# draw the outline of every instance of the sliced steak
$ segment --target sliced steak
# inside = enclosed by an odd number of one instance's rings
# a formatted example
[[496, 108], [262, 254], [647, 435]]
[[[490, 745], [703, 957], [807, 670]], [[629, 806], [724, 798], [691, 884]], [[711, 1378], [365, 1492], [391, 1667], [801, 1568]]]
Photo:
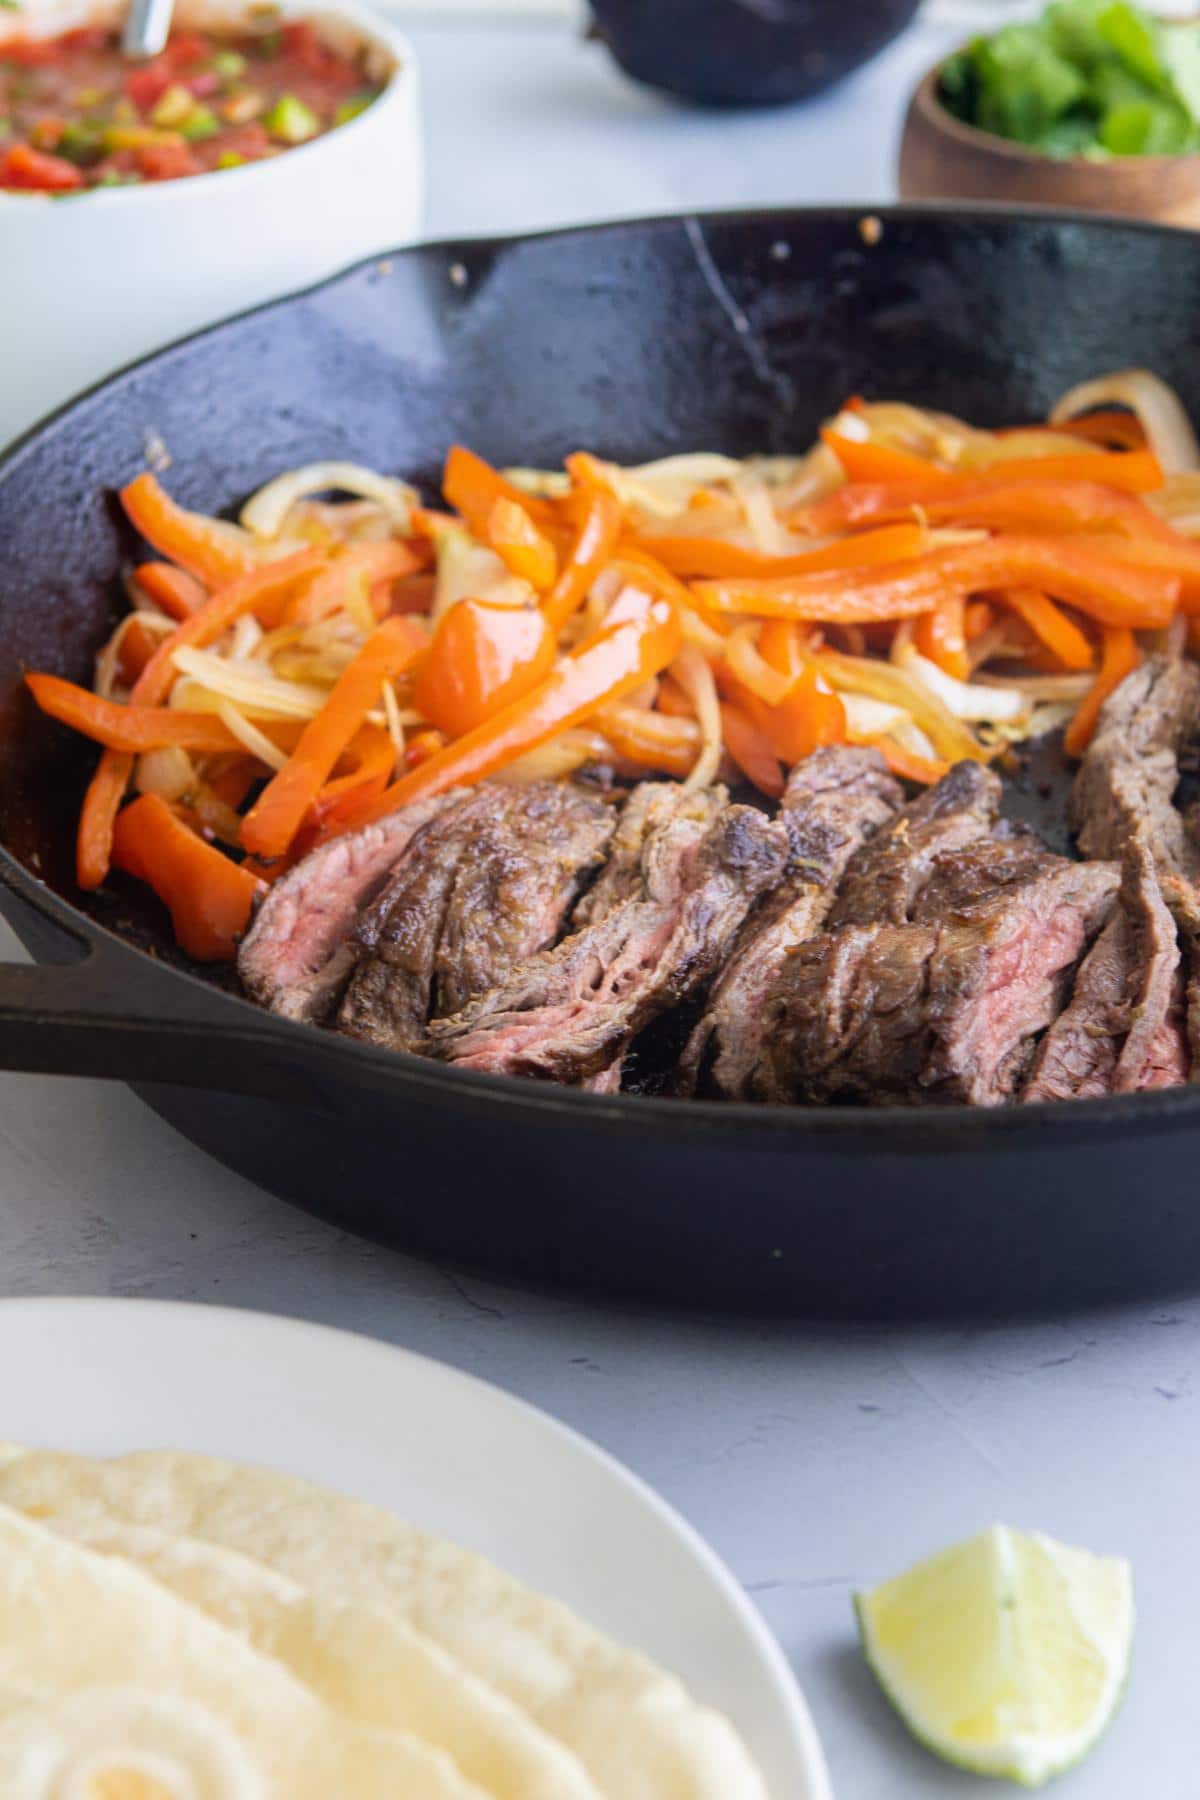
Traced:
[[622, 808], [604, 868], [576, 907], [573, 919], [575, 930], [598, 922], [617, 904], [639, 891], [642, 880], [642, 860], [648, 834], [677, 816], [692, 816], [694, 804], [685, 789], [677, 782], [644, 782], [631, 790]]
[[281, 878], [268, 892], [240, 949], [238, 959], [239, 976], [251, 997], [272, 1011], [297, 1020], [322, 1023], [332, 1014], [357, 960], [358, 950], [349, 940], [361, 909], [373, 901], [417, 831], [427, 822], [460, 802], [462, 792], [453, 792], [413, 805], [318, 847]]
[[1032, 879], [1057, 860], [1033, 832], [1000, 825], [995, 835], [979, 839], [958, 850], [942, 852], [930, 863], [926, 880], [913, 900], [911, 916], [914, 922], [929, 923], [964, 913], [1002, 890], [1017, 887]]
[[1163, 894], [1177, 926], [1182, 947], [1183, 1022], [1191, 1081], [1200, 1081], [1200, 895], [1193, 884], [1176, 875], [1166, 874], [1162, 880]]
[[963, 762], [954, 766], [938, 783], [905, 807], [851, 859], [828, 919], [830, 929], [851, 924], [904, 923], [911, 915], [913, 903], [937, 858], [990, 833], [999, 813], [1001, 786], [997, 775], [976, 762]]
[[768, 1008], [767, 1065], [758, 1078], [759, 1092], [811, 1100], [856, 1099], [871, 1103], [933, 1099], [995, 1104], [1009, 1096], [1024, 1072], [1031, 1042], [1058, 1014], [1067, 977], [1110, 911], [1120, 875], [1110, 864], [1076, 864], [1057, 857], [1032, 880], [1000, 891], [953, 916], [922, 924], [853, 926], [818, 936], [789, 957]]
[[476, 1069], [580, 1084], [602, 1077], [611, 1089], [611, 1070], [637, 1032], [662, 1013], [695, 993], [720, 965], [750, 908], [783, 877], [790, 853], [786, 829], [750, 806], [730, 805], [722, 790], [690, 795], [676, 787], [674, 803], [646, 830], [635, 891], [551, 950], [526, 962], [495, 990], [473, 1001], [456, 1016], [431, 1026], [431, 1044], [443, 1059]]
[[1153, 855], [1145, 839], [1135, 839], [1125, 854], [1118, 906], [1078, 971], [1071, 1000], [1042, 1040], [1023, 1099], [1036, 1100], [1084, 1097], [1175, 1084], [1187, 1078], [1188, 1058], [1182, 1030], [1179, 951], [1174, 923], [1161, 892]]
[[1158, 655], [1148, 659], [1117, 688], [1102, 707], [1096, 732], [1082, 760], [1071, 795], [1071, 816], [1082, 855], [1119, 861], [1135, 832], [1144, 834], [1160, 869], [1192, 879], [1200, 875], [1200, 851], [1187, 832], [1172, 800], [1179, 780], [1179, 753], [1200, 712], [1200, 670], [1192, 662]]
[[414, 1050], [422, 1044], [430, 1017], [456, 1008], [502, 979], [527, 956], [555, 942], [583, 882], [603, 858], [617, 819], [608, 803], [567, 784], [544, 782], [522, 787], [483, 783], [415, 834], [381, 894], [359, 920], [354, 937], [360, 955], [338, 1015], [339, 1030], [388, 1048]]
[[820, 750], [795, 766], [783, 797], [781, 817], [790, 837], [790, 866], [784, 882], [746, 920], [730, 960], [713, 989], [706, 1012], [693, 1031], [680, 1062], [677, 1088], [682, 1092], [702, 1091], [744, 1098], [749, 1078], [762, 1059], [763, 1003], [786, 956], [820, 928], [846, 864], [860, 845], [889, 820], [902, 801], [902, 792], [876, 751], [838, 747]]

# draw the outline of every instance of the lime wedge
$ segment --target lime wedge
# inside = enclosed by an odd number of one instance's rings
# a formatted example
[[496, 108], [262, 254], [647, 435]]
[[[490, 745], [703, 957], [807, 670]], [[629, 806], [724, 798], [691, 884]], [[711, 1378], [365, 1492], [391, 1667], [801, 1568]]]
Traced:
[[974, 1773], [1004, 1777], [1033, 1788], [1079, 1761], [1103, 1733], [1119, 1702], [1129, 1666], [1134, 1616], [1130, 1564], [1066, 1546], [1042, 1534], [1025, 1534], [998, 1524], [970, 1540], [945, 1550], [868, 1593], [854, 1596], [864, 1654], [884, 1691], [915, 1737], [940, 1757]]

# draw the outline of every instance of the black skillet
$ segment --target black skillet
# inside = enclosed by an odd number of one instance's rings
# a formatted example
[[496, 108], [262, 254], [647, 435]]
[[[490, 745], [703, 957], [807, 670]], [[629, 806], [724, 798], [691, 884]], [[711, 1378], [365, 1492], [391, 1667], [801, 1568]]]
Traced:
[[551, 464], [579, 445], [625, 461], [699, 446], [737, 452], [797, 449], [849, 393], [904, 397], [997, 425], [1038, 418], [1069, 384], [1102, 370], [1140, 362], [1160, 372], [1200, 416], [1200, 239], [1167, 230], [1048, 215], [885, 210], [881, 228], [844, 209], [624, 224], [508, 242], [478, 242], [405, 251], [188, 341], [113, 379], [35, 431], [0, 462], [0, 901], [41, 966], [0, 968], [0, 1067], [124, 1079], [184, 1134], [227, 1165], [342, 1226], [413, 1249], [527, 1279], [696, 1304], [878, 1317], [1056, 1307], [1189, 1285], [1200, 1277], [1200, 1210], [1192, 1161], [1200, 1147], [1200, 1091], [1016, 1110], [777, 1110], [588, 1095], [443, 1069], [270, 1018], [188, 970], [171, 947], [161, 915], [128, 888], [85, 898], [72, 886], [71, 841], [88, 752], [34, 712], [19, 678], [26, 666], [83, 678], [118, 609], [117, 572], [133, 546], [111, 497], [159, 439], [172, 455], [171, 491], [204, 510], [229, 507], [273, 472], [320, 457], [354, 458], [434, 483], [445, 446], [459, 437], [496, 460]]

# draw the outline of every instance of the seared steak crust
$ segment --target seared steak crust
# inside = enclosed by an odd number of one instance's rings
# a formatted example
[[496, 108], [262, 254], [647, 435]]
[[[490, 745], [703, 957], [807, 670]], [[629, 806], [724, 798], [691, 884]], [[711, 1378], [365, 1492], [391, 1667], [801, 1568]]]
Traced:
[[[432, 1047], [443, 1059], [476, 1069], [583, 1084], [601, 1076], [612, 1086], [611, 1068], [636, 1034], [658, 1015], [695, 993], [720, 965], [749, 909], [782, 878], [790, 854], [786, 830], [753, 808], [729, 804], [722, 789], [688, 796], [676, 787], [674, 804], [645, 832], [636, 890], [554, 948], [523, 963], [504, 983], [430, 1029]], [[654, 799], [639, 792], [634, 797], [640, 807]]]
[[925, 924], [852, 926], [820, 935], [789, 957], [771, 1002], [772, 1022], [761, 1089], [796, 1099], [852, 1098], [872, 1103], [934, 1099], [996, 1104], [1008, 1097], [1023, 1073], [1032, 1040], [1057, 1016], [1067, 975], [1108, 913], [1120, 876], [1110, 864], [1076, 864], [1055, 857], [1031, 882], [1001, 890], [952, 916]]
[[954, 766], [937, 784], [901, 810], [852, 857], [828, 919], [830, 929], [853, 924], [902, 923], [911, 917], [913, 904], [938, 857], [990, 834], [999, 813], [1001, 786], [997, 775], [975, 762], [963, 762]]
[[876, 751], [830, 747], [815, 753], [795, 767], [783, 798], [781, 816], [790, 837], [791, 857], [787, 879], [746, 919], [731, 958], [714, 986], [705, 1015], [695, 1027], [681, 1060], [678, 1086], [684, 1092], [706, 1091], [742, 1098], [763, 1054], [764, 1001], [787, 954], [819, 930], [842, 873], [855, 850], [890, 819], [903, 795]]
[[339, 1012], [339, 1030], [391, 1049], [420, 1048], [430, 1015], [454, 1010], [504, 977], [518, 961], [555, 941], [585, 878], [602, 860], [616, 822], [611, 805], [564, 783], [542, 782], [524, 788], [485, 783], [416, 832], [383, 892], [360, 920], [354, 936], [359, 959]]
[[1120, 859], [1136, 833], [1144, 835], [1159, 868], [1194, 880], [1200, 873], [1200, 855], [1172, 801], [1179, 779], [1179, 753], [1200, 711], [1200, 667], [1176, 658], [1150, 657], [1122, 683], [1103, 705], [1095, 734], [1083, 758], [1071, 796], [1071, 815], [1081, 853], [1087, 857]]

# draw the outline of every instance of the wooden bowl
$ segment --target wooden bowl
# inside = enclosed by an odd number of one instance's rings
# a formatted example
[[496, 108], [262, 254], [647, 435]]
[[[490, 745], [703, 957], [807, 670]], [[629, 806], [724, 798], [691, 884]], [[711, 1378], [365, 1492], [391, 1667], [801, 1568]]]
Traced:
[[1152, 157], [1125, 157], [1097, 163], [1082, 158], [1054, 159], [960, 121], [943, 106], [938, 95], [941, 63], [922, 79], [910, 103], [901, 140], [898, 175], [899, 191], [903, 199], [985, 201], [1088, 210], [1112, 215], [1137, 217], [1178, 226], [1200, 226], [1200, 153]]

